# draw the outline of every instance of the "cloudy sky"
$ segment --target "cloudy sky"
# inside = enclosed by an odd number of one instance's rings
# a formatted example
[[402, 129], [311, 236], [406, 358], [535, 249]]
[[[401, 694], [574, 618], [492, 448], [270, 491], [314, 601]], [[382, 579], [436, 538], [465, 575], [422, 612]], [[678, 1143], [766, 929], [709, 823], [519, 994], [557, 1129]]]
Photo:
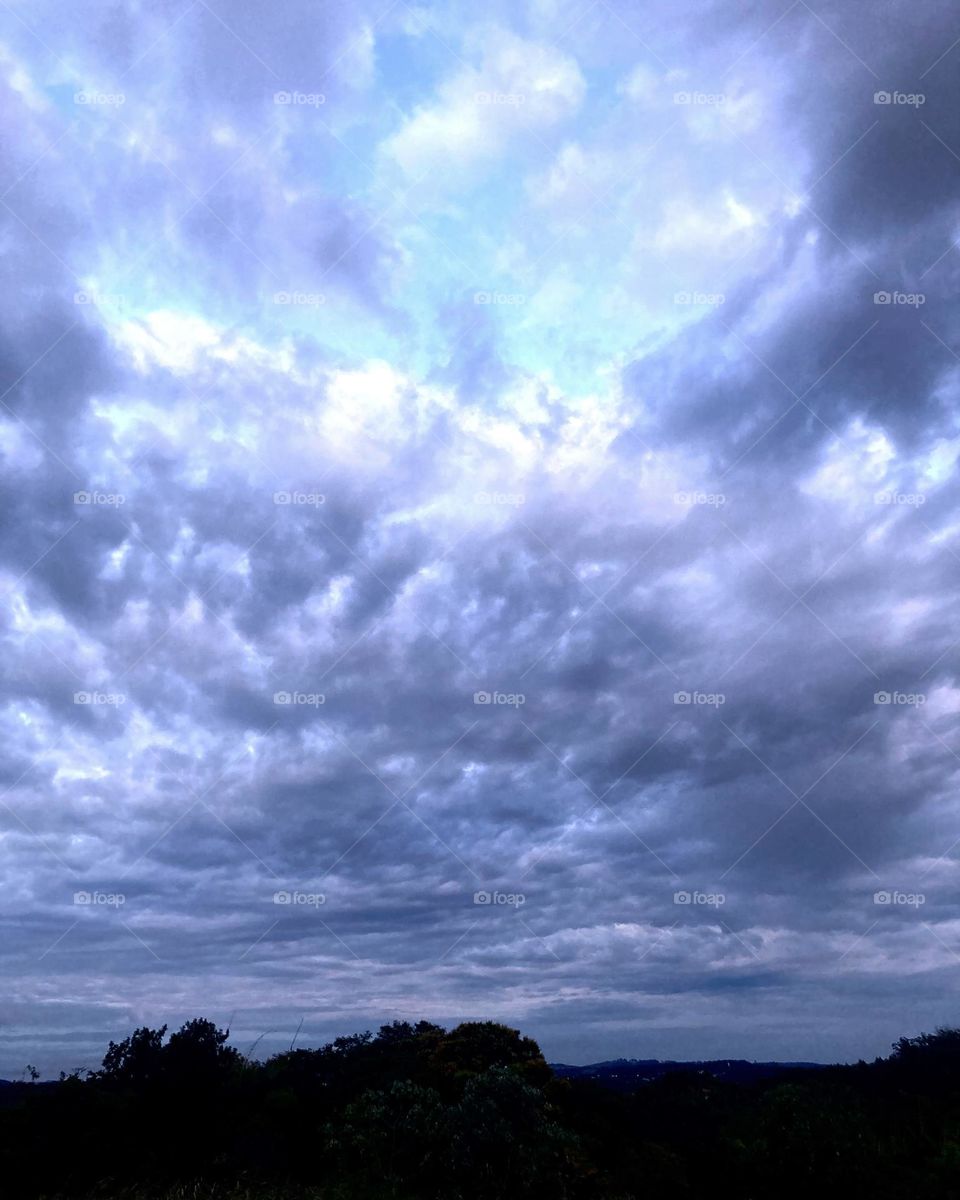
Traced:
[[490, 5], [246, 0], [4, 0], [0, 5], [2, 308], [0, 355], [2, 670], [0, 766], [0, 1077], [96, 1063], [108, 1038], [201, 1014], [230, 1025], [240, 1048], [311, 1044], [400, 1017], [501, 1019], [538, 1038], [553, 1061], [623, 1056], [854, 1059], [885, 1052], [893, 1038], [955, 1020], [960, 941], [958, 421], [960, 238], [960, 21], [933, 1], [494, 0]]

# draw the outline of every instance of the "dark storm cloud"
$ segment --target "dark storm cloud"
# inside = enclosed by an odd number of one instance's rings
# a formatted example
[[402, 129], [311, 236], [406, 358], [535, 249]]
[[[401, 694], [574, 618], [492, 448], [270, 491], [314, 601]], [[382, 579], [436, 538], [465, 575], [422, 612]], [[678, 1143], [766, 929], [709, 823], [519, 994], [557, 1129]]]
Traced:
[[[777, 103], [784, 136], [811, 159], [805, 175], [784, 178], [751, 147], [764, 169], [803, 199], [795, 216], [785, 219], [781, 254], [767, 263], [760, 278], [743, 282], [720, 310], [675, 354], [670, 348], [628, 369], [630, 391], [654, 407], [674, 436], [704, 437], [721, 469], [729, 469], [746, 454], [775, 463], [785, 453], [804, 457], [858, 414], [874, 419], [907, 445], [933, 428], [952, 431], [950, 384], [958, 362], [947, 331], [956, 267], [956, 173], [960, 120], [955, 102], [955, 69], [946, 53], [954, 39], [949, 13], [888, 5], [867, 14], [860, 5], [819, 10], [817, 21], [805, 4], [788, 9], [763, 44], [781, 65], [785, 81]], [[774, 323], [758, 314], [786, 281], [791, 297]], [[793, 70], [798, 45], [816, 51], [819, 65], [815, 78]], [[875, 303], [875, 293], [921, 295], [920, 308]]]

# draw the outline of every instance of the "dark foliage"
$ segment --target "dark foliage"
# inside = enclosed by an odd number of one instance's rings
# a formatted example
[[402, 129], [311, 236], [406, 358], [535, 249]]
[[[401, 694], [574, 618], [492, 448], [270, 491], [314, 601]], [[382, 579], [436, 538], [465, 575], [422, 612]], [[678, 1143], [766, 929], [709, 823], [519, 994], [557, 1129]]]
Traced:
[[701, 1066], [665, 1073], [624, 1091], [621, 1066], [614, 1088], [588, 1078], [556, 1078], [533, 1041], [497, 1023], [465, 1023], [450, 1031], [429, 1023], [394, 1022], [373, 1033], [343, 1037], [317, 1050], [291, 1050], [261, 1063], [248, 1060], [227, 1044], [228, 1032], [196, 1019], [174, 1033], [144, 1028], [108, 1048], [101, 1070], [52, 1083], [23, 1082], [0, 1087], [0, 1191], [14, 1200], [90, 1197], [359, 1200], [372, 1196], [409, 1200], [620, 1200], [837, 1197], [877, 1200], [960, 1200], [960, 1030], [899, 1040], [889, 1058], [847, 1067], [771, 1069], [744, 1083], [716, 1076]]

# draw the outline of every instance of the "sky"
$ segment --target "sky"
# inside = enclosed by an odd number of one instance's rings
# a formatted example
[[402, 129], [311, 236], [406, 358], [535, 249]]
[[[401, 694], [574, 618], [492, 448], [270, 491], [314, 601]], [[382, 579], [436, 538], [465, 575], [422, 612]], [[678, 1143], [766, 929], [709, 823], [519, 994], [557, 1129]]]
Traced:
[[0, 592], [0, 1078], [97, 1065], [110, 1038], [203, 1014], [261, 1055], [312, 1044], [396, 1019], [500, 1020], [537, 1039], [552, 1062], [630, 1057], [854, 1060], [886, 1053], [893, 1039], [956, 1021], [960, 936], [958, 423], [960, 239], [960, 20], [944, 2], [826, 0], [494, 0], [489, 5], [247, 0], [0, 0]]

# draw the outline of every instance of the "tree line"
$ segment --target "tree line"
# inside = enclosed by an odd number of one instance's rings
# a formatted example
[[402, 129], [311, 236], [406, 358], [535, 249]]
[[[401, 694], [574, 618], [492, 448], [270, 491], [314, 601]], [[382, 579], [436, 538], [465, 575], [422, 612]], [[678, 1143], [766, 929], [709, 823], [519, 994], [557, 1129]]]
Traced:
[[174, 1032], [144, 1027], [108, 1047], [99, 1070], [62, 1076], [58, 1083], [19, 1082], [0, 1090], [0, 1194], [15, 1200], [146, 1197], [245, 1200], [637, 1200], [861, 1197], [873, 1200], [960, 1200], [960, 1030], [948, 1029], [897, 1042], [888, 1058], [798, 1072], [744, 1084], [721, 1081], [702, 1071], [677, 1071], [623, 1094], [590, 1080], [556, 1078], [534, 1040], [498, 1023], [469, 1021], [450, 1030], [429, 1022], [394, 1022], [378, 1030], [335, 1039], [319, 1049], [293, 1049], [258, 1062], [228, 1044], [229, 1032], [197, 1018]]

